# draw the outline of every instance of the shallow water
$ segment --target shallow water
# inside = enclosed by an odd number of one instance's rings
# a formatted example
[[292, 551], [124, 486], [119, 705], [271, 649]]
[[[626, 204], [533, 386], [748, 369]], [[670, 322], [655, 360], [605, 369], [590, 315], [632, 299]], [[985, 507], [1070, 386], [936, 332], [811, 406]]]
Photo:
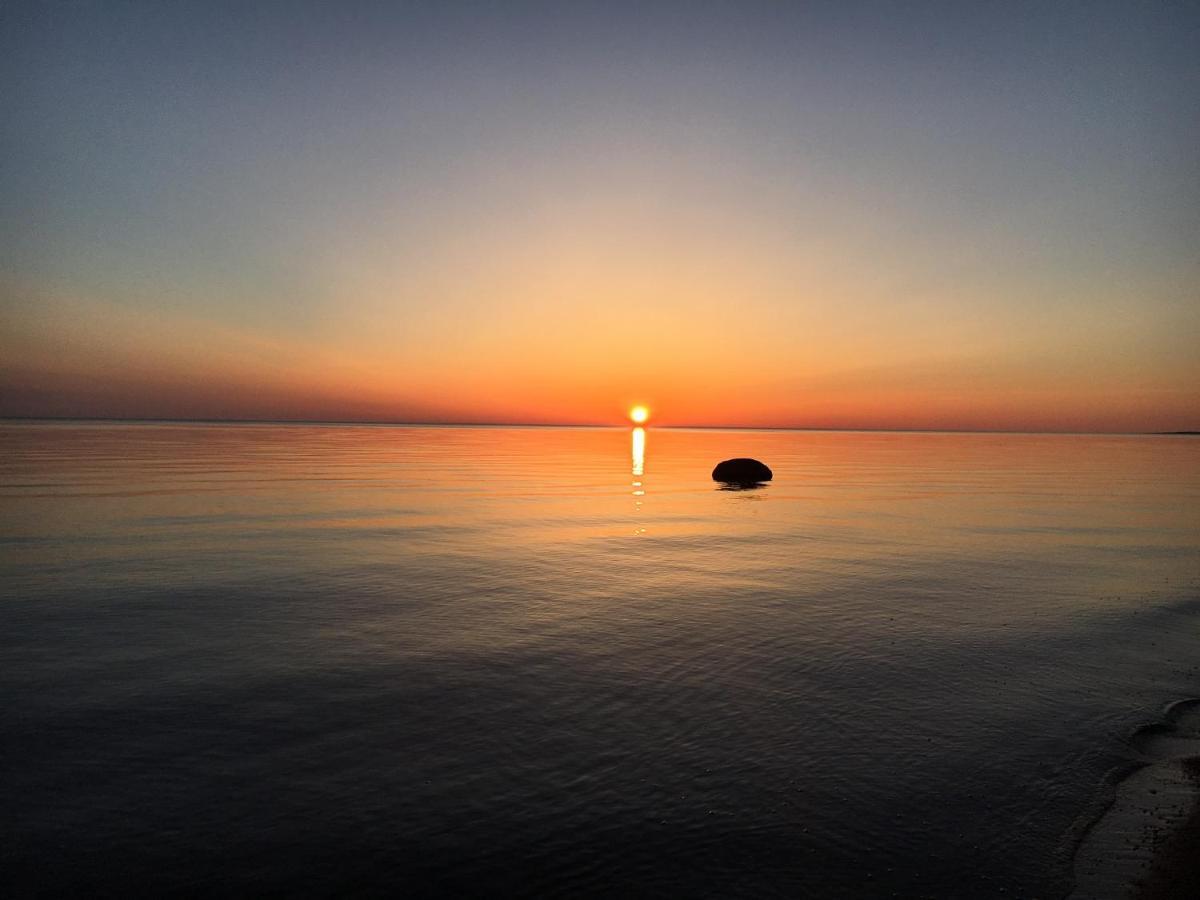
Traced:
[[[0, 426], [0, 682], [4, 695], [0, 887], [22, 891], [331, 893], [787, 896], [1054, 896], [1070, 889], [1071, 853], [1083, 826], [1104, 802], [1106, 776], [1135, 755], [1127, 736], [1174, 700], [1200, 693], [1200, 447], [1192, 438], [647, 430], [630, 430], [15, 423]], [[758, 491], [718, 491], [708, 475], [716, 460], [743, 454], [768, 461], [776, 480]]]

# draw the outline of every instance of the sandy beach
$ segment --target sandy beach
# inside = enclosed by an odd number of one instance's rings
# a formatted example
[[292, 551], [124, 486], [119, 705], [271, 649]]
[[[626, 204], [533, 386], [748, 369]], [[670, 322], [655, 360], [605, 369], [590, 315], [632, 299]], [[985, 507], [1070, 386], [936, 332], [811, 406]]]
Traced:
[[1134, 898], [1154, 899], [1196, 897], [1200, 886], [1200, 699], [1187, 699], [1169, 706], [1162, 720], [1139, 728], [1129, 740], [1136, 759], [1134, 766], [1115, 785], [1112, 803], [1085, 834], [1076, 853], [1074, 899]]
[[1192, 782], [1196, 793], [1190, 814], [1179, 824], [1175, 831], [1162, 842], [1146, 879], [1137, 894], [1144, 900], [1163, 900], [1167, 898], [1195, 897], [1200, 891], [1200, 756], [1194, 756], [1180, 762], [1180, 766]]

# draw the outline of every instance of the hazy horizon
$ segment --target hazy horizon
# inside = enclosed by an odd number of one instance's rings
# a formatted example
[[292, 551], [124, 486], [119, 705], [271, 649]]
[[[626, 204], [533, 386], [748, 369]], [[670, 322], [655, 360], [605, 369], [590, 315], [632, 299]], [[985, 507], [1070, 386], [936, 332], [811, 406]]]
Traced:
[[529, 428], [654, 429], [730, 431], [780, 431], [914, 433], [1113, 436], [1163, 436], [1200, 434], [1199, 429], [1179, 429], [1167, 431], [1084, 431], [997, 429], [905, 428], [804, 425], [745, 425], [648, 422], [644, 424], [613, 421], [604, 422], [492, 421], [352, 419], [258, 418], [195, 418], [134, 416], [40, 416], [0, 415], [0, 422], [83, 422], [139, 423], [301, 425], [422, 427], [455, 428]]

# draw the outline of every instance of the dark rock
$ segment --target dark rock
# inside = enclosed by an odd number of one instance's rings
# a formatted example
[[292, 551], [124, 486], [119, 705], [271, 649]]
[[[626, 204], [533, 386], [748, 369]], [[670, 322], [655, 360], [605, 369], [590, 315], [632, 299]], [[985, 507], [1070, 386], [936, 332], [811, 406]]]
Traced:
[[750, 485], [772, 480], [773, 474], [770, 468], [758, 460], [747, 458], [736, 458], [723, 461], [717, 464], [712, 473], [713, 480], [730, 484]]

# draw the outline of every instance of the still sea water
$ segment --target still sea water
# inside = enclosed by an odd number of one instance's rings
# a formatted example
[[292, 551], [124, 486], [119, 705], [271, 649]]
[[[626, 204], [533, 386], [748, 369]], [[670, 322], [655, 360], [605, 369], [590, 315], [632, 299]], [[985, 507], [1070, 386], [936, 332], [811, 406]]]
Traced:
[[[1133, 760], [1129, 736], [1173, 701], [1200, 694], [1200, 442], [1189, 437], [190, 424], [12, 423], [0, 426], [0, 685], [4, 697], [0, 752], [0, 892], [118, 894], [1058, 897], [1070, 888], [1072, 849], [1105, 803], [1113, 773]], [[775, 481], [761, 490], [719, 491], [708, 475], [718, 459], [754, 455], [775, 469]]]

